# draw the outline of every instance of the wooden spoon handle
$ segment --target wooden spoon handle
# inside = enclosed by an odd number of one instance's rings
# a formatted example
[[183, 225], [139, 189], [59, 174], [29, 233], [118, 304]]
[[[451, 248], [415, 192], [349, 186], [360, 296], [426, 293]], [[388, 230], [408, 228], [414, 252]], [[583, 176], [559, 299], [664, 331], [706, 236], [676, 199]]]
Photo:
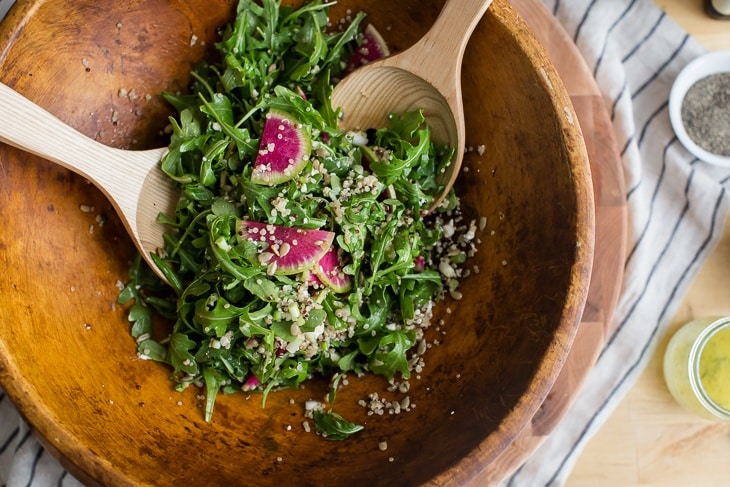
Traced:
[[463, 54], [469, 39], [479, 21], [493, 0], [448, 0], [435, 23], [422, 39], [403, 54], [411, 60], [411, 71], [428, 80], [431, 76], [440, 73], [450, 73], [461, 68]]
[[159, 161], [162, 154], [162, 150], [146, 151], [126, 151], [109, 147], [95, 141], [79, 132], [4, 84], [0, 84], [0, 141], [34, 154], [64, 167], [88, 179], [103, 191], [130, 221], [134, 222], [141, 190], [149, 172]]
[[48, 112], [5, 85], [0, 83], [0, 111], [3, 115], [0, 119], [0, 140], [6, 143], [61, 165], [88, 178], [93, 180], [93, 165], [89, 156], [94, 154], [97, 149], [97, 144], [69, 126], [65, 124]]
[[158, 212], [167, 212], [175, 201], [171, 185], [164, 180], [161, 171], [153, 171], [166, 149], [158, 149], [146, 151], [129, 151], [112, 148], [90, 139], [7, 86], [0, 82], [0, 141], [54, 162], [90, 180], [105, 194], [120, 215], [131, 236], [144, 255], [162, 245], [161, 230], [155, 223]]
[[96, 142], [64, 123], [48, 112], [0, 82], [0, 141], [4, 142], [58, 164], [104, 186], [105, 181], [96, 181], [100, 178], [99, 171], [100, 161], [106, 159], [111, 149]]

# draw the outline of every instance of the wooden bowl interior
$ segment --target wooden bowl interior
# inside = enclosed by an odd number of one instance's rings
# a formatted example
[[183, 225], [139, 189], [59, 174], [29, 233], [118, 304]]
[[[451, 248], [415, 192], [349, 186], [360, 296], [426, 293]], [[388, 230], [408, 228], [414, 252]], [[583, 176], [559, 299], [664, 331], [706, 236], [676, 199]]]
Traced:
[[[0, 361], [0, 382], [45, 443], [82, 480], [99, 484], [210, 485], [393, 485], [465, 483], [489, 464], [528, 422], [548, 392], [567, 353], [579, 319], [589, 280], [593, 229], [588, 165], [578, 127], [571, 122], [568, 98], [552, 67], [522, 22], [504, 0], [496, 0], [476, 30], [465, 55], [463, 77], [469, 151], [457, 186], [471, 217], [487, 219], [460, 302], [448, 298], [436, 308], [430, 339], [440, 342], [427, 352], [425, 368], [408, 393], [416, 407], [399, 415], [369, 416], [356, 402], [374, 391], [391, 400], [405, 397], [376, 377], [353, 378], [336, 400], [337, 412], [367, 427], [354, 441], [330, 442], [303, 431], [302, 401], [324, 396], [327, 384], [318, 380], [301, 390], [272, 393], [264, 409], [258, 396], [233, 395], [219, 398], [212, 424], [203, 422], [199, 389], [174, 392], [167, 367], [137, 358], [125, 310], [114, 303], [135, 250], [110, 205], [95, 187], [68, 171], [9, 147], [0, 146]], [[232, 17], [236, 2], [217, 0], [152, 0], [145, 2], [98, 0], [19, 0], [0, 28], [0, 79], [87, 135], [111, 146], [135, 149], [164, 145], [168, 110], [158, 93], [186, 89], [190, 67], [212, 49], [219, 26]], [[364, 9], [395, 51], [404, 49], [424, 33], [439, 13], [442, 1], [407, 0], [395, 1], [342, 1], [333, 11], [334, 18]], [[378, 450], [380, 441], [387, 441], [387, 451]]]

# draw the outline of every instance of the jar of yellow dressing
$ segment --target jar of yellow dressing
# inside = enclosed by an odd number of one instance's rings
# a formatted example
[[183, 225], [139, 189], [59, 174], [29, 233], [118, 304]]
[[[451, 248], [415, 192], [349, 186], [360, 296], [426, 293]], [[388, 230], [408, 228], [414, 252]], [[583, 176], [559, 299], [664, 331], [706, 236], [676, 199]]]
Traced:
[[689, 410], [709, 419], [730, 421], [730, 317], [693, 320], [680, 328], [670, 340], [665, 352], [663, 366], [665, 381], [669, 390], [677, 402]]

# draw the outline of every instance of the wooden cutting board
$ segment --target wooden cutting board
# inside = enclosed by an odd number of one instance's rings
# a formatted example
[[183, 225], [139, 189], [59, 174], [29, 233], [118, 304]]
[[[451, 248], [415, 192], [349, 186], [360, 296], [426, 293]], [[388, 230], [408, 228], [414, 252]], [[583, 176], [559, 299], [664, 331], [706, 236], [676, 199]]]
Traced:
[[608, 110], [590, 71], [573, 42], [540, 0], [511, 0], [511, 4], [521, 15], [549, 54], [569, 93], [582, 129], [590, 161], [594, 186], [596, 217], [596, 238], [594, 264], [587, 302], [577, 334], [566, 363], [547, 398], [532, 420], [514, 442], [475, 480], [474, 485], [495, 485], [511, 474], [523, 464], [551, 432], [573, 403], [587, 375], [592, 368], [611, 330], [613, 313], [620, 293], [626, 251], [627, 213], [622, 165]]

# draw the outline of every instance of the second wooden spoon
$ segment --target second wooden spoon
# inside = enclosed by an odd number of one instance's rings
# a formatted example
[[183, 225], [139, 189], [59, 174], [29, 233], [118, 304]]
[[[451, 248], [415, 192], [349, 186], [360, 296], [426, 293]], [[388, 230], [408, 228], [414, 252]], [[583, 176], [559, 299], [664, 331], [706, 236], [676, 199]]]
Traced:
[[343, 130], [362, 130], [387, 126], [388, 114], [423, 109], [426, 119], [432, 130], [432, 137], [435, 141], [448, 144], [455, 149], [455, 157], [445, 174], [439, 176], [440, 182], [445, 185], [443, 193], [431, 204], [430, 210], [436, 208], [443, 200], [453, 185], [461, 167], [465, 146], [465, 128], [461, 84], [461, 67], [463, 56], [468, 40], [477, 24], [493, 0], [448, 0], [436, 22], [422, 39], [402, 53], [367, 64], [353, 72], [336, 85], [332, 98], [332, 106], [342, 109], [343, 117], [338, 127]]

